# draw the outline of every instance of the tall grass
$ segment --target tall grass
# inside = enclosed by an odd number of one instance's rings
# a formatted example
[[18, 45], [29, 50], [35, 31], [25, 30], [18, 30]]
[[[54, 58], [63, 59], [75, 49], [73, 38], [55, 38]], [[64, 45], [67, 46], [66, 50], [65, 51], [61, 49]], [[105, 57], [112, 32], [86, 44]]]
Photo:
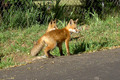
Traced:
[[[114, 17], [112, 16], [107, 16], [106, 20], [101, 20], [95, 13], [91, 15], [95, 16], [93, 18], [88, 20], [87, 22], [89, 23], [85, 25], [87, 25], [88, 26], [84, 27], [88, 29], [83, 29], [82, 26], [79, 28], [82, 28], [80, 32], [81, 33], [76, 34], [72, 34], [72, 39], [70, 42], [70, 46], [69, 44], [71, 54], [77, 54], [81, 52], [91, 52], [107, 48], [110, 48], [114, 46], [120, 46], [120, 16], [118, 15]], [[32, 27], [26, 28], [23, 31], [20, 27], [20, 29], [12, 29], [2, 32], [0, 32], [0, 52], [1, 50], [0, 55], [1, 60], [0, 64], [0, 68], [3, 68], [8, 66], [17, 64], [18, 63], [14, 62], [15, 60], [15, 56], [10, 56], [13, 55], [25, 55], [25, 56], [30, 54], [30, 51], [33, 46], [33, 42], [36, 41], [44, 34], [47, 27], [47, 25], [33, 25]], [[64, 19], [63, 23], [62, 21], [58, 21], [58, 28], [61, 28], [65, 26], [66, 25], [66, 21]], [[56, 48], [50, 52], [54, 55], [60, 56], [58, 48]], [[65, 44], [63, 44], [63, 52], [66, 56], [66, 51]], [[41, 53], [40, 51], [40, 55], [45, 53], [43, 52], [43, 50]], [[76, 35], [79, 38], [75, 38]], [[28, 58], [30, 58], [29, 56]]]
[[16, 1], [10, 1], [11, 3], [11, 5], [9, 9], [7, 10], [3, 10], [2, 21], [0, 25], [1, 26], [0, 29], [1, 31], [7, 29], [11, 28], [15, 29], [16, 28], [20, 28], [31, 27], [33, 25], [37, 24], [41, 25], [39, 24], [44, 24], [48, 23], [51, 19], [56, 19], [54, 18], [60, 19], [62, 17], [64, 8], [65, 6], [65, 4], [60, 6], [59, 7], [60, 0], [56, 0], [56, 4], [55, 5], [53, 4], [49, 5], [45, 3], [45, 1], [42, 3], [36, 5], [35, 3], [30, 0], [25, 1], [25, 0], [21, 1], [18, 1], [16, 4]]

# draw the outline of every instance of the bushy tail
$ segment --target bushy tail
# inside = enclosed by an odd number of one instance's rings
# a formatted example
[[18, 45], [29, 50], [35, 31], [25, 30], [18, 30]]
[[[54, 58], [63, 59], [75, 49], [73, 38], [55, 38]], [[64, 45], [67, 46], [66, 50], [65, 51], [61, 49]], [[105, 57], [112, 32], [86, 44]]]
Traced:
[[34, 45], [32, 49], [31, 50], [31, 56], [36, 56], [44, 46], [44, 44], [45, 44], [43, 40], [38, 40], [40, 41], [35, 44]]

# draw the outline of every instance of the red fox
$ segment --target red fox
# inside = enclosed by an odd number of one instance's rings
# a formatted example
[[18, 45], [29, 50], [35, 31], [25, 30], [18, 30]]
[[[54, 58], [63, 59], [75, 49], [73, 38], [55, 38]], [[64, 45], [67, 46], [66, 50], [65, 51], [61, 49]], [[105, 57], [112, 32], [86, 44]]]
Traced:
[[78, 33], [79, 31], [77, 28], [77, 23], [78, 19], [74, 21], [71, 19], [68, 24], [65, 28], [53, 30], [44, 34], [37, 42], [36, 46], [35, 44], [31, 51], [31, 55], [34, 56], [36, 56], [41, 49], [45, 46], [44, 51], [45, 55], [49, 58], [51, 58], [55, 57], [50, 54], [50, 50], [54, 49], [57, 45], [58, 46], [60, 53], [61, 56], [64, 55], [62, 51], [62, 44], [65, 40], [66, 52], [67, 50], [67, 55], [70, 55], [69, 48], [70, 33], [71, 32]]
[[56, 19], [53, 21], [52, 19], [49, 24], [46, 32], [52, 31], [53, 30], [58, 29], [56, 23]]
[[[56, 18], [55, 20], [51, 20], [49, 23], [48, 27], [46, 31], [46, 33], [53, 30], [58, 29], [56, 23]], [[34, 45], [38, 44], [36, 43], [38, 42], [33, 42]]]

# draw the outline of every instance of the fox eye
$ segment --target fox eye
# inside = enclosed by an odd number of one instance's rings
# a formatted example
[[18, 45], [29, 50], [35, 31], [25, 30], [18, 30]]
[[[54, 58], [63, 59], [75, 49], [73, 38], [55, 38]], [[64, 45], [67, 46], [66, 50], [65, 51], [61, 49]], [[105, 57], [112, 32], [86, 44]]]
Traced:
[[52, 20], [51, 23], [52, 25]]
[[74, 21], [75, 24], [78, 22]]

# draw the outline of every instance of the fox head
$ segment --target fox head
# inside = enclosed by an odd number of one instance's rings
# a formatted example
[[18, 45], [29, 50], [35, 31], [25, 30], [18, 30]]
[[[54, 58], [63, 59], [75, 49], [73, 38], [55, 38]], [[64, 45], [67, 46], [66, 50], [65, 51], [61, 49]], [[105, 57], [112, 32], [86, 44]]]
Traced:
[[56, 18], [55, 20], [51, 20], [49, 23], [48, 27], [47, 32], [57, 29], [58, 29], [56, 23]]
[[77, 28], [77, 23], [78, 19], [75, 20], [75, 21], [71, 19], [68, 24], [67, 27], [67, 29], [71, 32], [75, 33], [79, 33], [79, 30]]

